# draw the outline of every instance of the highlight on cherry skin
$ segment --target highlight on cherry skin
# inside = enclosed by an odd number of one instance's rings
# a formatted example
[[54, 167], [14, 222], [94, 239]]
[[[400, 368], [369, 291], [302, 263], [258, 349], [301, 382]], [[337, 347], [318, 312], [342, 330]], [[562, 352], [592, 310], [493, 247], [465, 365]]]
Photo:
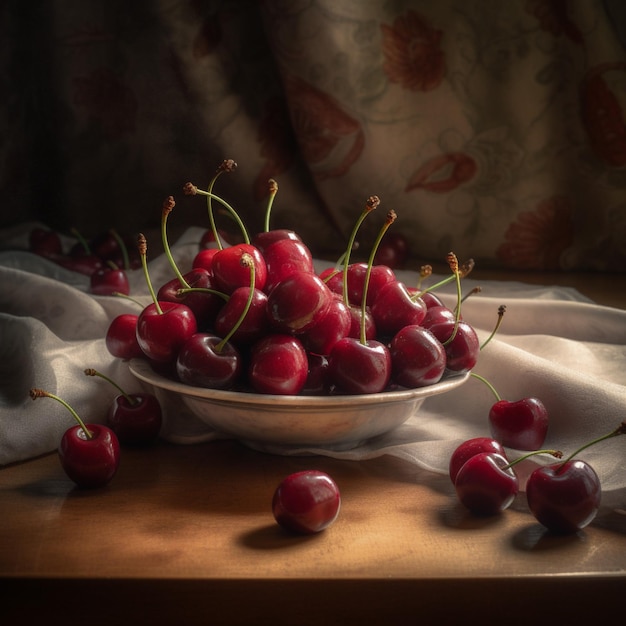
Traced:
[[282, 480], [275, 491], [272, 500], [272, 512], [277, 523], [287, 531], [295, 534], [308, 535], [318, 533], [330, 527], [336, 520], [339, 514], [341, 503], [341, 497], [339, 489], [334, 480], [326, 473], [319, 470], [304, 470], [289, 475]]

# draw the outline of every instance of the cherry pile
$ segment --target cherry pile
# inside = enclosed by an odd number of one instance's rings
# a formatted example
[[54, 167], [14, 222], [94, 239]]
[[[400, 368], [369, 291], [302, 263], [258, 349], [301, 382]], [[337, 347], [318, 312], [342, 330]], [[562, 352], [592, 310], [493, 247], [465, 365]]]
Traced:
[[88, 276], [90, 280], [90, 292], [96, 295], [112, 295], [116, 294], [129, 295], [130, 289], [127, 272], [139, 267], [140, 261], [138, 254], [129, 254], [129, 241], [120, 235], [113, 229], [98, 235], [88, 242], [77, 230], [72, 230], [77, 240], [68, 251], [64, 251], [60, 233], [51, 229], [36, 227], [29, 234], [29, 250], [69, 270]]
[[[269, 212], [278, 186], [271, 180], [266, 229], [250, 237], [235, 210], [211, 190], [219, 174], [235, 169], [234, 161], [223, 161], [206, 192], [189, 183], [183, 188], [186, 195], [206, 196], [211, 226], [211, 248], [200, 245], [189, 271], [180, 272], [170, 252], [167, 237], [167, 220], [175, 205], [173, 197], [166, 198], [162, 211], [162, 244], [172, 267], [173, 277], [155, 290], [148, 274], [146, 237], [138, 235], [137, 247], [153, 302], [134, 315], [129, 314], [113, 319], [106, 336], [106, 345], [112, 355], [123, 359], [145, 357], [157, 372], [193, 386], [274, 394], [372, 394], [395, 388], [415, 388], [435, 384], [445, 376], [469, 372], [477, 362], [480, 346], [475, 329], [460, 316], [460, 300], [455, 310], [448, 308], [430, 291], [405, 284], [389, 266], [374, 263], [381, 241], [397, 215], [389, 210], [367, 262], [351, 262], [350, 256], [360, 224], [380, 205], [377, 196], [369, 197], [353, 231], [345, 254], [335, 267], [316, 273], [312, 253], [295, 230], [269, 228]], [[218, 202], [240, 227], [242, 242], [228, 245], [215, 227], [212, 201]], [[471, 269], [473, 262], [460, 266], [453, 252], [447, 255], [451, 273], [443, 282], [460, 281]]]

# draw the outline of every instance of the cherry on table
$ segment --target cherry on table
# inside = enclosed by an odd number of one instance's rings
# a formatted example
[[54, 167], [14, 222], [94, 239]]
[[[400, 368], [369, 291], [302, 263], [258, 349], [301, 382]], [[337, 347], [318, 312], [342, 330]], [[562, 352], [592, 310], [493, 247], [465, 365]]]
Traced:
[[33, 400], [44, 397], [51, 398], [57, 401], [67, 408], [77, 423], [65, 431], [61, 439], [58, 449], [59, 458], [63, 469], [68, 477], [78, 486], [82, 488], [96, 488], [104, 486], [110, 482], [118, 470], [120, 459], [120, 446], [118, 438], [111, 428], [100, 424], [85, 424], [73, 408], [64, 400], [56, 395], [41, 389], [35, 388], [30, 390], [30, 395]]
[[117, 382], [108, 376], [92, 368], [88, 368], [83, 372], [88, 376], [97, 376], [105, 380], [117, 389], [118, 393], [110, 406], [107, 417], [109, 426], [115, 433], [120, 443], [124, 445], [143, 445], [151, 443], [158, 437], [162, 426], [162, 407], [154, 394], [146, 392], [127, 393]]
[[491, 437], [479, 436], [467, 440], [458, 445], [453, 452], [449, 461], [449, 476], [454, 485], [459, 470], [469, 458], [483, 452], [495, 453], [505, 458], [507, 457], [504, 447], [497, 441]]
[[337, 484], [327, 473], [317, 470], [305, 470], [291, 474], [283, 479], [275, 490], [272, 500], [272, 512], [277, 523], [289, 532], [306, 535], [318, 533], [330, 527], [338, 517], [341, 505], [341, 495]]

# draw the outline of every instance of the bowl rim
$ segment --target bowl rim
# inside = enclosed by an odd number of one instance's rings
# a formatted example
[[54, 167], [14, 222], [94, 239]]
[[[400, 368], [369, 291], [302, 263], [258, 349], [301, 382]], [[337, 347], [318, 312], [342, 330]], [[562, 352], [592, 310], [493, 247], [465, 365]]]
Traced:
[[402, 388], [370, 394], [296, 395], [264, 394], [252, 392], [214, 389], [192, 386], [166, 377], [154, 371], [148, 361], [142, 358], [133, 358], [128, 363], [130, 371], [136, 378], [157, 388], [206, 401], [259, 405], [274, 405], [278, 404], [296, 407], [301, 406], [321, 408], [330, 408], [350, 404], [368, 404], [400, 402], [429, 397], [447, 392], [461, 385], [468, 380], [471, 372], [446, 375], [437, 383], [416, 388]]

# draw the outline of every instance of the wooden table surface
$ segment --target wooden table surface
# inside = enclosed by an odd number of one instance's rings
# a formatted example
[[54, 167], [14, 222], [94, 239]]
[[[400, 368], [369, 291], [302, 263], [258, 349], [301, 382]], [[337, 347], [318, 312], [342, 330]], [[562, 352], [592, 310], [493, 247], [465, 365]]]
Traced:
[[[0, 469], [0, 624], [35, 624], [56, 616], [64, 624], [294, 624], [459, 624], [463, 621], [490, 623], [615, 623], [615, 610], [623, 616], [626, 585], [626, 500], [605, 504], [592, 524], [579, 534], [566, 537], [550, 536], [534, 521], [521, 497], [502, 515], [481, 520], [470, 515], [457, 503], [449, 478], [429, 473], [392, 456], [357, 462], [320, 457], [282, 457], [257, 452], [230, 440], [189, 446], [161, 443], [146, 449], [125, 449], [118, 475], [108, 487], [92, 492], [77, 491], [62, 472], [56, 453]], [[275, 524], [269, 503], [277, 483], [290, 472], [314, 467], [330, 473], [340, 486], [343, 506], [337, 522], [326, 531], [311, 537], [290, 537]], [[540, 275], [537, 282], [574, 286], [599, 302], [626, 308], [626, 276], [582, 278]]]

